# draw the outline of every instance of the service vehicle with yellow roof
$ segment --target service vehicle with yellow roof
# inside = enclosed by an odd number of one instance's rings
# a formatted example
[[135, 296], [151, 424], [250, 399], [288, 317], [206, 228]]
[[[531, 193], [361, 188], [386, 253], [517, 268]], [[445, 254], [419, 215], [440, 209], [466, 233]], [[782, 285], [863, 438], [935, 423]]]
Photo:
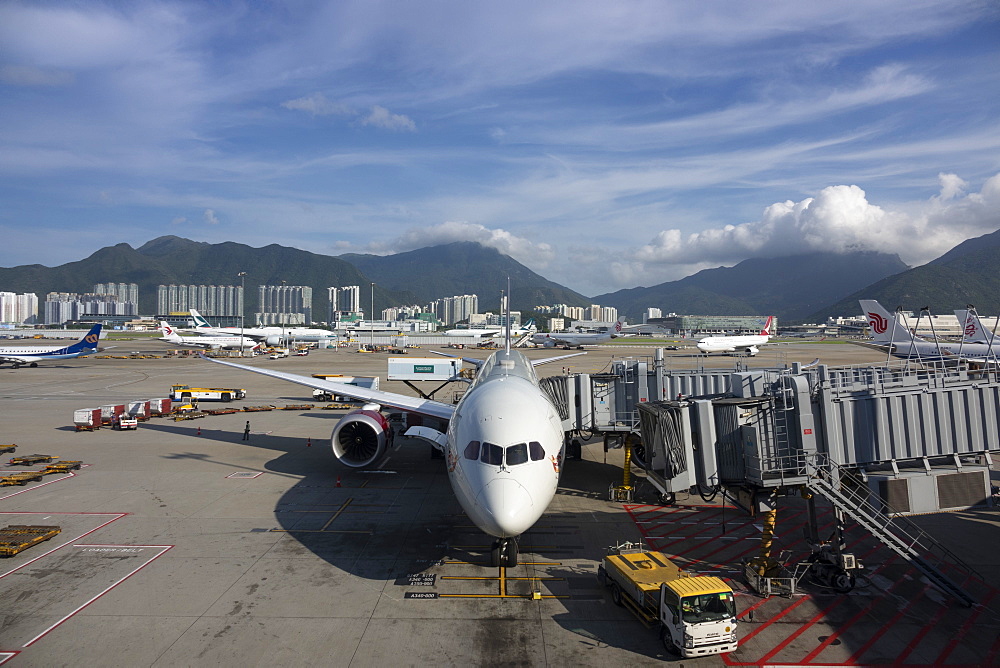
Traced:
[[648, 626], [659, 625], [661, 641], [668, 652], [686, 658], [731, 652], [737, 649], [737, 621], [734, 592], [722, 579], [712, 576], [700, 576], [687, 574], [662, 553], [644, 550], [636, 543], [625, 543], [610, 548], [598, 571], [598, 576], [604, 584], [611, 587], [612, 600], [618, 605], [627, 607]]
[[170, 399], [176, 401], [211, 400], [228, 402], [237, 399], [242, 399], [246, 397], [246, 390], [242, 388], [198, 388], [180, 384], [171, 385]]

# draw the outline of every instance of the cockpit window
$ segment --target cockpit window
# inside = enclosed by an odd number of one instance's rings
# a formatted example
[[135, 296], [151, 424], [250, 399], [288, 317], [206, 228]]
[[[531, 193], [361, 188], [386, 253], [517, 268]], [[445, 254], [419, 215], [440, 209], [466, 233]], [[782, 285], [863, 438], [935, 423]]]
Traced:
[[479, 459], [480, 453], [480, 441], [471, 441], [466, 447], [464, 453], [465, 458], [471, 460], [475, 460]]
[[487, 442], [482, 444], [481, 457], [481, 462], [483, 463], [500, 466], [503, 462], [503, 447]]
[[539, 461], [545, 459], [545, 452], [543, 446], [538, 442], [530, 442], [528, 445], [529, 448], [530, 458], [533, 461]]
[[522, 464], [528, 461], [528, 448], [526, 443], [520, 443], [508, 447], [506, 450], [506, 462], [508, 466], [512, 466]]

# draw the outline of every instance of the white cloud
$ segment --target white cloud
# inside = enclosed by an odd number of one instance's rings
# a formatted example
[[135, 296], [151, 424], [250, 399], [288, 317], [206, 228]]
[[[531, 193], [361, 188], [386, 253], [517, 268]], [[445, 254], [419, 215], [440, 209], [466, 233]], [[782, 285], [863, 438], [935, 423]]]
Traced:
[[675, 229], [661, 230], [645, 245], [635, 250], [627, 262], [619, 263], [616, 270], [621, 281], [651, 271], [662, 275], [666, 269], [686, 275], [706, 266], [735, 263], [749, 257], [777, 257], [816, 251], [843, 253], [858, 250], [868, 250], [899, 254], [904, 261], [912, 265], [922, 264], [942, 254], [965, 239], [1000, 229], [1000, 173], [987, 180], [979, 193], [964, 194], [967, 184], [955, 174], [940, 174], [941, 193], [917, 204], [882, 207], [869, 202], [864, 191], [856, 185], [840, 185], [824, 188], [815, 196], [796, 202], [790, 200], [769, 205], [759, 220], [738, 225], [728, 225], [687, 234]]
[[368, 115], [360, 121], [362, 125], [368, 125], [385, 129], [404, 131], [416, 131], [415, 123], [408, 117], [404, 115], [391, 113], [388, 109], [378, 105], [374, 105]]
[[457, 221], [450, 221], [431, 226], [409, 230], [393, 241], [371, 247], [372, 252], [395, 253], [462, 241], [472, 241], [497, 250], [536, 270], [546, 267], [555, 256], [552, 246], [515, 235], [503, 229], [491, 229], [479, 224]]
[[213, 225], [217, 225], [219, 221], [218, 217], [213, 209], [206, 209], [203, 214], [203, 219], [206, 224]]
[[350, 116], [357, 113], [347, 105], [333, 102], [327, 99], [323, 93], [315, 93], [313, 94], [284, 102], [280, 105], [287, 109], [307, 112], [315, 116], [329, 115]]
[[181, 216], [177, 216], [172, 219], [171, 222], [172, 225], [180, 225], [184, 224], [188, 222], [188, 218]]

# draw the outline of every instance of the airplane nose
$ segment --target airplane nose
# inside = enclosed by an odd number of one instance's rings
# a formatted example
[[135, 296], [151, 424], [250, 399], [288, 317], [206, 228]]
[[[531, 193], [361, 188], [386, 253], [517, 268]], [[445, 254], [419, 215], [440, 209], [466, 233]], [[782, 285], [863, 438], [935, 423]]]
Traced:
[[494, 530], [493, 534], [499, 537], [511, 537], [521, 535], [535, 523], [538, 514], [533, 505], [531, 496], [523, 486], [514, 480], [506, 479], [498, 479], [489, 483], [479, 494], [478, 503], [492, 522]]

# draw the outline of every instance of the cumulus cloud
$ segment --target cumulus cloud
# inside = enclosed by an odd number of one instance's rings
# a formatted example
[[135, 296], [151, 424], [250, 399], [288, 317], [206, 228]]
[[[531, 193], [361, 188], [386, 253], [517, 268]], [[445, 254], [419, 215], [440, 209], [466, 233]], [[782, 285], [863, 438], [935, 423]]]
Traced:
[[184, 224], [188, 222], [187, 218], [183, 216], [179, 216], [172, 219], [171, 222], [172, 225], [180, 225]]
[[204, 222], [210, 225], [218, 225], [219, 221], [218, 217], [213, 209], [206, 209], [203, 214]]
[[281, 106], [290, 110], [303, 111], [315, 116], [331, 115], [350, 116], [356, 113], [347, 105], [330, 101], [323, 93], [314, 93], [314, 94], [283, 102]]
[[551, 245], [530, 240], [502, 229], [491, 229], [479, 224], [460, 221], [448, 221], [437, 225], [409, 230], [393, 241], [369, 248], [371, 252], [392, 253], [403, 252], [431, 246], [440, 245], [462, 241], [473, 241], [501, 252], [536, 270], [546, 266], [555, 258], [555, 253]]
[[369, 114], [362, 119], [361, 124], [368, 125], [385, 129], [403, 131], [416, 131], [416, 126], [412, 119], [404, 115], [391, 113], [388, 109], [375, 104], [372, 108]]
[[863, 250], [897, 253], [908, 264], [917, 265], [931, 260], [968, 238], [1000, 229], [1000, 173], [988, 179], [979, 193], [965, 193], [969, 185], [955, 174], [939, 174], [939, 194], [917, 204], [884, 207], [871, 203], [863, 189], [855, 185], [838, 185], [825, 188], [815, 196], [797, 202], [789, 200], [768, 206], [759, 220], [686, 234], [676, 229], [663, 230], [632, 254], [631, 261], [618, 264], [616, 271], [621, 280], [655, 266], [686, 267], [685, 276], [692, 269], [734, 263], [750, 257], [777, 257], [816, 251], [842, 253]]

